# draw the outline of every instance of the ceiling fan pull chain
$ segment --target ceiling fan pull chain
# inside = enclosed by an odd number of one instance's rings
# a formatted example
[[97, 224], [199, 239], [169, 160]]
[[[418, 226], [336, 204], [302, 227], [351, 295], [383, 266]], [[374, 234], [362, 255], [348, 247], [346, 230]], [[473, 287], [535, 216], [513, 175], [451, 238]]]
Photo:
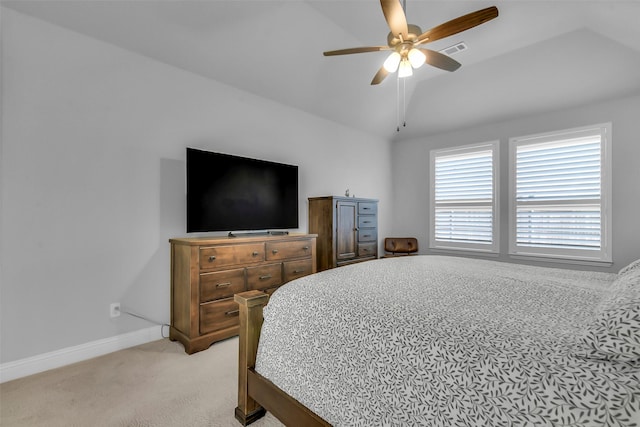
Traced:
[[399, 124], [400, 120], [400, 96], [399, 91], [400, 81], [400, 77], [397, 77], [396, 80], [396, 118], [397, 132], [401, 131], [400, 130]]
[[403, 79], [403, 127], [406, 127], [406, 79]]

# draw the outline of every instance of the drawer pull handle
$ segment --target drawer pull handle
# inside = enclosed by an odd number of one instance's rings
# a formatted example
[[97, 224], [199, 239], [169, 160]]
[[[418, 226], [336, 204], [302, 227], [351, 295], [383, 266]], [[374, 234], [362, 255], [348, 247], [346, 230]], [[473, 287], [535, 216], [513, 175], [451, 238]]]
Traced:
[[371, 223], [371, 221], [363, 221], [363, 223], [367, 224]]
[[230, 282], [226, 282], [224, 283], [220, 283], [215, 286], [218, 288], [228, 287], [232, 285], [231, 284]]
[[225, 312], [224, 314], [227, 316], [237, 315], [239, 313], [239, 309], [235, 309], [237, 310], [233, 310]]
[[259, 276], [259, 279], [262, 280], [267, 280], [272, 278], [272, 275], [262, 275], [264, 276]]
[[255, 250], [252, 254], [253, 257], [254, 255], [254, 257], [259, 255], [260, 254], [256, 251]]
[[208, 260], [210, 261], [208, 262], [213, 262], [216, 258], [215, 256], [209, 256]]
[[309, 250], [309, 246], [305, 246], [302, 248], [304, 251]]
[[306, 271], [304, 270], [294, 270], [293, 273], [296, 274], [304, 273]]
[[367, 249], [362, 249], [363, 252], [369, 252], [369, 250]]
[[370, 210], [370, 208], [368, 207], [363, 207], [363, 210]]
[[273, 254], [277, 254], [278, 252], [278, 250], [277, 249], [273, 249], [272, 252]]
[[364, 238], [370, 237], [372, 235], [363, 235]]

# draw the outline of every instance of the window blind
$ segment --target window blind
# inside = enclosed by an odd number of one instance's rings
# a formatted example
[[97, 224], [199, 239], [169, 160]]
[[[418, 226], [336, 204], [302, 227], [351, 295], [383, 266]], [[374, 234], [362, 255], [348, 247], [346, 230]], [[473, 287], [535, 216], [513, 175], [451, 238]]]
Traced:
[[481, 245], [491, 245], [494, 241], [494, 180], [493, 147], [489, 148], [485, 144], [482, 148], [459, 154], [436, 154], [434, 162], [434, 225], [433, 234], [436, 244], [446, 243], [461, 244], [465, 247]]
[[601, 155], [600, 134], [573, 139], [518, 147], [517, 156], [516, 188], [517, 212], [517, 244], [540, 247], [553, 247], [573, 249], [599, 250], [601, 238], [600, 225], [601, 167]]
[[512, 253], [526, 252], [571, 258], [605, 259], [604, 249], [607, 245], [605, 233], [605, 206], [606, 186], [603, 178], [608, 174], [603, 157], [605, 136], [609, 133], [607, 125], [602, 125], [513, 140], [515, 150], [513, 183], [515, 204], [511, 215], [515, 225], [511, 229], [510, 244]]
[[473, 209], [461, 208], [448, 208], [436, 207], [435, 220], [435, 238], [439, 241], [475, 243], [487, 244], [492, 242], [492, 212], [490, 208], [477, 208]]
[[536, 200], [579, 200], [584, 199], [599, 200], [601, 192], [601, 157], [600, 136], [591, 137], [553, 143], [518, 146], [517, 157], [517, 202]]
[[517, 217], [517, 244], [538, 247], [592, 250], [599, 250], [601, 246], [601, 233], [600, 228], [601, 216], [599, 206], [577, 206], [571, 209], [553, 206], [545, 208], [518, 208]]

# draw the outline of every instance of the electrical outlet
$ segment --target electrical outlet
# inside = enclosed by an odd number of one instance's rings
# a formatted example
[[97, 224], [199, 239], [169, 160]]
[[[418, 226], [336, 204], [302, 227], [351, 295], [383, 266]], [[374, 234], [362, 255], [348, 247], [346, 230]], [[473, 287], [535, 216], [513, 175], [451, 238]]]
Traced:
[[112, 318], [120, 316], [121, 313], [120, 308], [120, 303], [118, 302], [119, 303], [114, 303], [110, 304], [110, 317]]

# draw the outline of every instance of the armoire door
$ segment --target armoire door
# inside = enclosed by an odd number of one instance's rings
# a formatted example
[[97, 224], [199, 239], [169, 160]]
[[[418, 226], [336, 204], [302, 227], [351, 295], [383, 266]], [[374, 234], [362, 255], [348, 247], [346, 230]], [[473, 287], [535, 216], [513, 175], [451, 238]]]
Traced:
[[336, 258], [338, 261], [351, 259], [356, 257], [357, 249], [356, 221], [357, 219], [357, 202], [338, 201], [336, 211]]

